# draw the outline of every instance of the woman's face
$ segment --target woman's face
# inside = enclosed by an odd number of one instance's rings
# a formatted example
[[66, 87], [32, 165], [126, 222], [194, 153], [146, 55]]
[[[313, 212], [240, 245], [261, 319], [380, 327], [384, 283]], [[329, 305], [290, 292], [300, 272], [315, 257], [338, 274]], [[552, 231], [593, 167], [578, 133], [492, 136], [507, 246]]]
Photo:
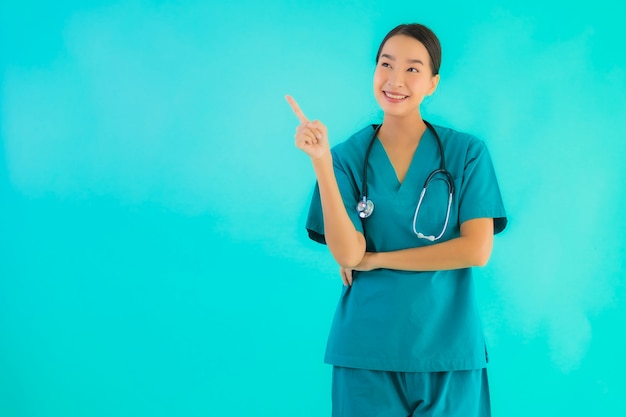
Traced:
[[388, 39], [383, 46], [374, 74], [374, 93], [376, 99], [386, 116], [414, 116], [417, 111], [419, 115], [419, 106], [425, 96], [433, 93], [439, 80], [439, 75], [433, 75], [430, 65], [430, 57], [428, 51], [422, 43], [411, 37], [403, 35], [397, 35]]

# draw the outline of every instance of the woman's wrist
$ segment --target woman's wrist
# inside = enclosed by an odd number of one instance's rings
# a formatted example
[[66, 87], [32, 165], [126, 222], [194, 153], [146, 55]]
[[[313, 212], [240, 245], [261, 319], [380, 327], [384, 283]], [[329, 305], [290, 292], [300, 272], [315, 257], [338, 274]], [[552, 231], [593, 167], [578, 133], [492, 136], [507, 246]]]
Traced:
[[320, 175], [326, 172], [328, 173], [332, 171], [334, 176], [333, 160], [330, 152], [329, 152], [317, 158], [311, 157], [311, 161], [319, 181]]
[[330, 163], [332, 166], [332, 155], [330, 151], [326, 152], [325, 152], [318, 156], [311, 156], [311, 161], [315, 167], [317, 165], [322, 165]]
[[383, 268], [382, 262], [384, 256], [384, 252], [370, 252], [368, 261], [370, 269], [379, 269]]
[[362, 271], [369, 271], [382, 268], [381, 261], [381, 257], [382, 253], [372, 252], [366, 252], [363, 257], [363, 258], [359, 264], [355, 269]]

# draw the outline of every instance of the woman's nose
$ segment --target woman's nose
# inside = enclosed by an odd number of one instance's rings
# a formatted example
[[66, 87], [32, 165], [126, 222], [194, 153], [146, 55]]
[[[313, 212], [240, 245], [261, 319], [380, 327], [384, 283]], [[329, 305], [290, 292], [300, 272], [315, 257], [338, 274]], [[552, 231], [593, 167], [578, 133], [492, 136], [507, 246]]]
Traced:
[[401, 79], [397, 76], [393, 75], [388, 78], [387, 85], [389, 85], [389, 87], [394, 88], [402, 87], [403, 84]]

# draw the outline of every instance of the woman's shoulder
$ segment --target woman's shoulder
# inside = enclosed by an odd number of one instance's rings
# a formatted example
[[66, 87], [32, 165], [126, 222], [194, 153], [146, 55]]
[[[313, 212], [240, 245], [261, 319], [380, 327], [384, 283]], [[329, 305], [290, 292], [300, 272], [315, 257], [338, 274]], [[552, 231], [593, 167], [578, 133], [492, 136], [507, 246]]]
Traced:
[[368, 125], [353, 134], [345, 140], [332, 147], [333, 155], [340, 158], [361, 157], [365, 154], [366, 148], [371, 140], [376, 128], [376, 125]]
[[453, 128], [439, 125], [433, 125], [441, 140], [444, 147], [451, 147], [459, 151], [464, 150], [470, 154], [479, 153], [486, 148], [485, 142], [477, 136], [471, 133], [457, 130]]
[[467, 132], [456, 130], [455, 128], [439, 125], [433, 125], [433, 126], [443, 141], [443, 139], [454, 141], [459, 144], [463, 143], [472, 144], [481, 142], [483, 141], [473, 134]]

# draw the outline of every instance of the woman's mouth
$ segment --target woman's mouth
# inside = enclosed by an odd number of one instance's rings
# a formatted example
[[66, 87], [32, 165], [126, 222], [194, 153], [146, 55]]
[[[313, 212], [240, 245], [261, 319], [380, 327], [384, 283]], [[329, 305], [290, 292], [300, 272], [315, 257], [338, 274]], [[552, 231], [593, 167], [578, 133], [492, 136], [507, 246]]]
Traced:
[[385, 91], [383, 91], [384, 94], [387, 99], [387, 100], [392, 102], [397, 103], [401, 102], [407, 98], [408, 98], [408, 96], [396, 93]]

